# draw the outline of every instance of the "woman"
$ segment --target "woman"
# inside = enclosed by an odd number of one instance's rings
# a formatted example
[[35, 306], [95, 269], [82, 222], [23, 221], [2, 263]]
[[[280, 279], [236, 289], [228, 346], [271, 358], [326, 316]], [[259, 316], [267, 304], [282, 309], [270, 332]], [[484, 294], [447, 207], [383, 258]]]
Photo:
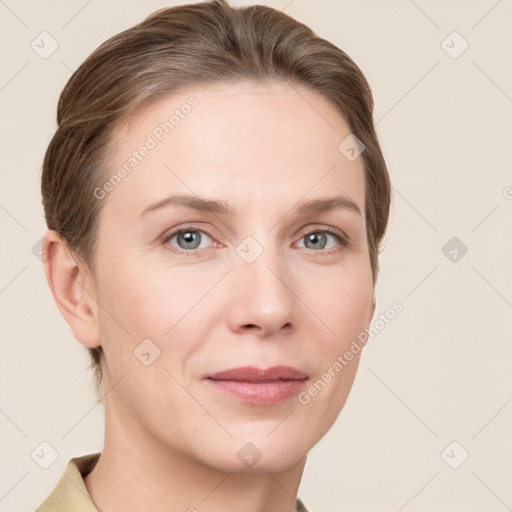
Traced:
[[45, 270], [55, 301], [76, 337], [90, 352], [99, 398], [105, 405], [105, 438], [103, 452], [73, 458], [57, 486], [38, 511], [227, 510], [292, 512], [307, 510], [297, 494], [309, 450], [325, 435], [340, 414], [351, 388], [374, 310], [379, 246], [386, 229], [390, 197], [389, 177], [372, 122], [373, 99], [368, 83], [355, 63], [342, 51], [285, 14], [261, 5], [236, 10], [221, 0], [158, 10], [143, 22], [111, 38], [90, 55], [69, 80], [59, 99], [57, 130], [46, 152], [41, 187], [48, 230], [45, 237]]

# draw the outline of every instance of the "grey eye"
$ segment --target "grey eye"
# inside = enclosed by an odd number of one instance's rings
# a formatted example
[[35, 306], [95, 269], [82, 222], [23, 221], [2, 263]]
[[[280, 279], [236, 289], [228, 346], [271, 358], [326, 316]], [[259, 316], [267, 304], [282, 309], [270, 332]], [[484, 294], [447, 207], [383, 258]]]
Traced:
[[[314, 231], [302, 237], [300, 241], [304, 241], [304, 246], [309, 249], [317, 250], [328, 249], [335, 247], [341, 240], [339, 236], [328, 232], [322, 231]], [[329, 236], [333, 242], [329, 245]]]
[[312, 249], [316, 249], [320, 248], [321, 249], [325, 248], [326, 242], [327, 244], [326, 238], [327, 238], [326, 234], [322, 233], [310, 233], [304, 237], [306, 247]]
[[205, 241], [207, 242], [210, 237], [202, 231], [193, 229], [180, 230], [168, 239], [168, 243], [170, 243], [174, 240], [177, 240], [172, 244], [177, 246], [178, 248], [184, 250], [193, 250], [205, 247], [200, 245]]

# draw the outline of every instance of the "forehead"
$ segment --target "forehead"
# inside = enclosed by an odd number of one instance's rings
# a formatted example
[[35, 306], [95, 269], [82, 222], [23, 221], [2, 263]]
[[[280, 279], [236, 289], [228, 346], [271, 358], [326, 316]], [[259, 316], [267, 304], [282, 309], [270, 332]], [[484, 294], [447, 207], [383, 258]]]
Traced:
[[116, 127], [109, 165], [111, 174], [124, 167], [123, 178], [109, 194], [109, 203], [124, 203], [124, 208], [141, 209], [147, 203], [174, 192], [220, 197], [231, 203], [248, 199], [259, 200], [261, 205], [277, 198], [296, 201], [305, 196], [317, 196], [339, 192], [350, 196], [364, 210], [364, 172], [362, 158], [351, 161], [339, 150], [339, 144], [351, 134], [350, 128], [342, 116], [328, 99], [304, 87], [285, 83], [276, 83], [269, 86], [239, 83], [211, 85], [205, 88], [193, 88], [160, 98], [141, 108]]

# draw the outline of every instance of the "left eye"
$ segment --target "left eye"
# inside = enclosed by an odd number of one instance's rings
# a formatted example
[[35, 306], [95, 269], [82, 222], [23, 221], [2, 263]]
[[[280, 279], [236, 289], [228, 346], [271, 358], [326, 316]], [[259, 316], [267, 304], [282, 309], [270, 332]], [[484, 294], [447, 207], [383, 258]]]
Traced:
[[341, 242], [341, 238], [337, 235], [331, 233], [320, 231], [316, 231], [303, 236], [301, 239], [305, 241], [305, 247], [309, 249], [329, 249], [335, 247], [336, 244], [326, 248], [328, 237], [334, 238], [338, 243]]

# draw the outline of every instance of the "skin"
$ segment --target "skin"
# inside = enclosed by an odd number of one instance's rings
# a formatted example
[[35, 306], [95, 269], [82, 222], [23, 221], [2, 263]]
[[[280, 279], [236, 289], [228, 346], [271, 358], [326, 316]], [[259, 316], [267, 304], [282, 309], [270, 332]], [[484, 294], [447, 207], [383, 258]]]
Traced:
[[[309, 450], [325, 435], [339, 415], [351, 390], [361, 352], [307, 404], [300, 403], [295, 396], [272, 406], [246, 404], [212, 387], [204, 378], [207, 374], [236, 367], [289, 365], [308, 373], [310, 385], [318, 380], [349, 347], [353, 339], [370, 324], [374, 312], [373, 285], [365, 227], [363, 158], [348, 161], [337, 147], [352, 131], [330, 101], [307, 89], [278, 82], [271, 86], [235, 84], [192, 89], [157, 100], [117, 126], [110, 167], [114, 173], [168, 115], [194, 95], [199, 104], [103, 200], [95, 275], [67, 248], [55, 232], [47, 231], [46, 275], [58, 306], [79, 341], [87, 347], [103, 346], [105, 391], [105, 446], [97, 465], [84, 481], [97, 508], [111, 512], [148, 509], [156, 512], [242, 510], [246, 512], [292, 512]], [[228, 216], [171, 205], [140, 218], [143, 209], [171, 194], [190, 194], [229, 202], [235, 210]], [[340, 194], [356, 203], [362, 215], [346, 207], [299, 217], [294, 210], [299, 201], [329, 197]], [[165, 237], [171, 230], [191, 225], [202, 242], [192, 255], [172, 251], [190, 251], [183, 239]], [[133, 353], [142, 340], [149, 338], [161, 350], [160, 356], [146, 367]], [[253, 263], [246, 263], [235, 250], [250, 235], [264, 250]], [[253, 466], [246, 466], [236, 454], [248, 441], [255, 445], [263, 457]], [[307, 246], [307, 233], [322, 234], [329, 226], [351, 237], [347, 247], [330, 234]]]

